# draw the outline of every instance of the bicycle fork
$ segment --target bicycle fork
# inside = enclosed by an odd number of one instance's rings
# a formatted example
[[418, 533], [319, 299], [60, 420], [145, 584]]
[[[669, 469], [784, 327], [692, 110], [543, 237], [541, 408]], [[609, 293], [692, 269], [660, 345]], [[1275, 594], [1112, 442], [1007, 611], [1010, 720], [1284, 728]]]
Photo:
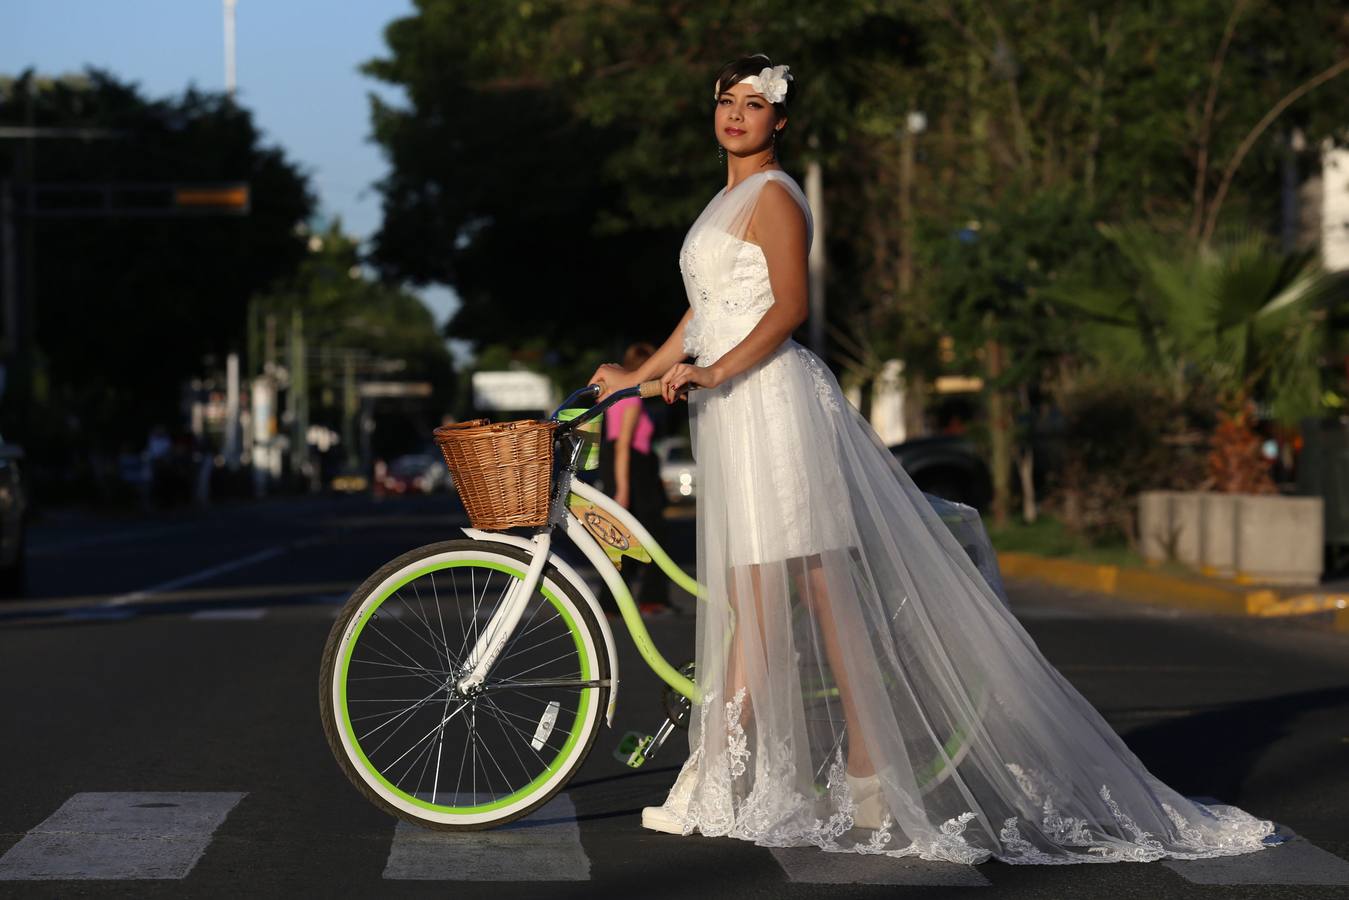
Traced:
[[531, 559], [523, 581], [514, 581], [500, 607], [483, 629], [465, 661], [465, 674], [456, 684], [460, 696], [467, 696], [480, 686], [497, 660], [520, 621], [531, 597], [541, 580], [543, 571], [549, 559], [552, 531], [548, 528], [530, 540], [533, 547]]

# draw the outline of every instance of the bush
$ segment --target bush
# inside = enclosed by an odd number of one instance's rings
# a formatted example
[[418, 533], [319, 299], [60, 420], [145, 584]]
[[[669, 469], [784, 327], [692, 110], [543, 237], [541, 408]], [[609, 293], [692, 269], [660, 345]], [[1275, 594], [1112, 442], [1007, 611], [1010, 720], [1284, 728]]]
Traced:
[[1131, 549], [1137, 550], [1134, 499], [1142, 489], [1188, 489], [1204, 480], [1209, 423], [1200, 398], [1190, 395], [1177, 397], [1152, 378], [1101, 372], [1080, 378], [1058, 393], [1062, 427], [1056, 437], [1058, 467], [1050, 473], [1047, 506], [1070, 530], [1095, 542], [1125, 539]]

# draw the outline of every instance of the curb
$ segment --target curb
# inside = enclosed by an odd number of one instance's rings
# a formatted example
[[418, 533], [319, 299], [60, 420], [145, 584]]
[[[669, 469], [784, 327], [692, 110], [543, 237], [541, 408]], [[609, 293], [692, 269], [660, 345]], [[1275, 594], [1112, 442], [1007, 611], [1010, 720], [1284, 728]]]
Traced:
[[1005, 577], [1030, 579], [1066, 587], [1103, 593], [1129, 600], [1213, 614], [1264, 617], [1303, 615], [1332, 612], [1331, 629], [1349, 635], [1349, 595], [1303, 591], [1287, 595], [1271, 588], [1254, 588], [1231, 581], [1175, 575], [1156, 570], [1087, 563], [1069, 559], [1051, 558], [1016, 552], [1000, 552], [998, 556], [999, 567]]

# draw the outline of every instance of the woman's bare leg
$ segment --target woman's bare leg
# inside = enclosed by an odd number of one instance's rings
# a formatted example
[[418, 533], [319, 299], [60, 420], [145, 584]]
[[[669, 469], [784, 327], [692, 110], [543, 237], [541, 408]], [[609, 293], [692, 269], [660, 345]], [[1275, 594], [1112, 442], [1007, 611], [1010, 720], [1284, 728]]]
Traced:
[[824, 571], [820, 557], [816, 555], [806, 559], [804, 577], [798, 572], [797, 586], [819, 628], [824, 641], [827, 660], [839, 690], [844, 710], [846, 728], [849, 736], [847, 770], [852, 775], [862, 777], [874, 774], [874, 763], [870, 757], [848, 673], [847, 663], [840, 640]]
[[748, 651], [745, 645], [743, 626], [748, 616], [753, 615], [758, 625], [759, 639], [758, 663], [761, 670], [765, 662], [761, 655], [765, 637], [765, 624], [763, 618], [763, 592], [760, 565], [748, 566], [751, 597], [741, 598], [737, 569], [732, 569], [730, 573], [729, 599], [735, 618], [726, 676], [725, 697], [729, 702], [742, 687], [746, 692], [746, 700], [741, 707], [740, 722], [742, 727], [751, 721], [753, 709], [749, 697], [748, 671], [749, 667]]

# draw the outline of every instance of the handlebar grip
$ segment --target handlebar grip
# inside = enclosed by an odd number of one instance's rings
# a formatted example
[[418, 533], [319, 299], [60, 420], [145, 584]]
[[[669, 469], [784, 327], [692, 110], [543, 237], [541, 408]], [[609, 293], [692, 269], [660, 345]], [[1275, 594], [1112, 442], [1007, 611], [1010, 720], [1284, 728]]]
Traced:
[[[662, 385], [660, 379], [656, 379], [640, 383], [638, 387], [640, 399], [662, 396]], [[695, 390], [700, 389], [699, 385], [690, 382], [683, 385], [678, 392], [685, 393]]]

